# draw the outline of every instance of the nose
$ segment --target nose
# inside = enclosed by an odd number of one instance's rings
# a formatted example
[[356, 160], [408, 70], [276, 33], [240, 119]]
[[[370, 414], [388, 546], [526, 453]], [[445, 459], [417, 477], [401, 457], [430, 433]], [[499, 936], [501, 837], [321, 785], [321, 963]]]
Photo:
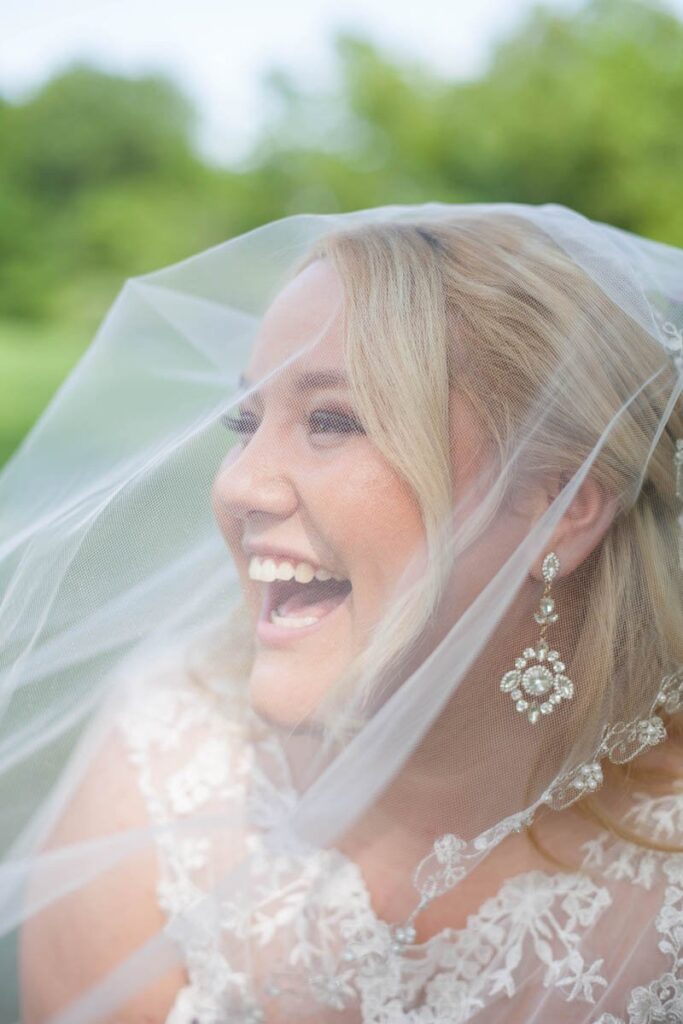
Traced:
[[281, 437], [275, 437], [267, 432], [263, 423], [245, 444], [235, 446], [222, 463], [215, 478], [212, 490], [213, 499], [221, 518], [226, 517], [230, 520], [243, 520], [252, 513], [268, 514], [280, 518], [286, 518], [294, 513], [298, 505], [298, 495], [292, 479], [292, 465]]

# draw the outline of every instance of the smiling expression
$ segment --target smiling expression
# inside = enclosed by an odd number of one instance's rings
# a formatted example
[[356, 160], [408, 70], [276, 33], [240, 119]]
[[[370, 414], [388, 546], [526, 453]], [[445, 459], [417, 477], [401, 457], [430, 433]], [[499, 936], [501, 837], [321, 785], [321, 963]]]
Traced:
[[[249, 681], [253, 705], [275, 720], [294, 723], [306, 717], [359, 651], [365, 648], [399, 578], [425, 539], [419, 504], [407, 486], [367, 437], [349, 401], [340, 313], [343, 295], [338, 277], [325, 260], [313, 262], [280, 293], [266, 313], [244, 377], [245, 386], [263, 381], [275, 369], [276, 373], [244, 398], [228, 423], [242, 436], [220, 467], [212, 491], [214, 513], [230, 549], [256, 630], [256, 653]], [[287, 609], [288, 591], [298, 591], [296, 613], [317, 622], [302, 626], [272, 624], [269, 620], [274, 604]], [[298, 566], [301, 581], [322, 569], [348, 582], [268, 582], [262, 577], [287, 576]], [[280, 370], [284, 363], [315, 337], [324, 340]]]

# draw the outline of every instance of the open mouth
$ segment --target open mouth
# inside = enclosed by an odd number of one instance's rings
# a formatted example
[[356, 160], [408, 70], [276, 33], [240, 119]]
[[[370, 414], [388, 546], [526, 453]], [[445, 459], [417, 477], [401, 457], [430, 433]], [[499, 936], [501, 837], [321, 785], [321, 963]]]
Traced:
[[322, 623], [329, 622], [342, 613], [342, 608], [348, 608], [352, 587], [351, 581], [329, 568], [293, 558], [277, 559], [269, 554], [263, 557], [254, 554], [249, 558], [248, 578], [257, 583], [262, 599], [256, 627], [256, 635], [266, 645], [279, 646], [321, 627]]
[[259, 620], [268, 622], [285, 629], [300, 629], [313, 626], [340, 606], [350, 594], [352, 587], [350, 580], [322, 580], [314, 579], [306, 584], [293, 580], [275, 580], [265, 584], [265, 594]]

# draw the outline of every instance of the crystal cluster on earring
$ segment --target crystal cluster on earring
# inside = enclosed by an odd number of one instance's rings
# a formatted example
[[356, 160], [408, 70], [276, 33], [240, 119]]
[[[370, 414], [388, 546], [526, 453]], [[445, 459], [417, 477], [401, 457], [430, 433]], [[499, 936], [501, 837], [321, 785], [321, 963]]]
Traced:
[[526, 648], [515, 662], [515, 668], [505, 673], [500, 682], [501, 691], [510, 695], [518, 712], [526, 715], [530, 723], [535, 724], [541, 716], [550, 714], [562, 701], [572, 699], [574, 692], [573, 683], [565, 673], [565, 665], [557, 651], [550, 648], [546, 640], [547, 627], [558, 619], [554, 601], [549, 595], [552, 581], [560, 570], [559, 558], [553, 551], [545, 556], [542, 566], [542, 574], [545, 585], [538, 612], [533, 617], [541, 627], [539, 640], [536, 646]]

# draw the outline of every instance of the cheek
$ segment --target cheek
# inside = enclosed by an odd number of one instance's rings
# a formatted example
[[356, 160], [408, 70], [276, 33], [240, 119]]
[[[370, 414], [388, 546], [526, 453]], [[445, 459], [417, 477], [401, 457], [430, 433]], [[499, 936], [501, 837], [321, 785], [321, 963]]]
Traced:
[[348, 459], [348, 464], [338, 468], [326, 491], [327, 522], [330, 528], [330, 541], [344, 560], [349, 573], [364, 590], [388, 592], [401, 572], [422, 549], [425, 536], [420, 508], [408, 486], [386, 462], [374, 453], [356, 452], [355, 457]]

